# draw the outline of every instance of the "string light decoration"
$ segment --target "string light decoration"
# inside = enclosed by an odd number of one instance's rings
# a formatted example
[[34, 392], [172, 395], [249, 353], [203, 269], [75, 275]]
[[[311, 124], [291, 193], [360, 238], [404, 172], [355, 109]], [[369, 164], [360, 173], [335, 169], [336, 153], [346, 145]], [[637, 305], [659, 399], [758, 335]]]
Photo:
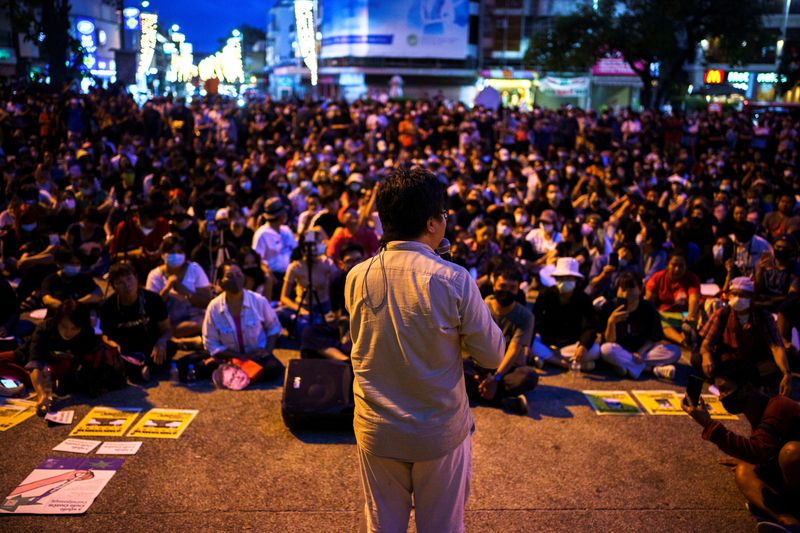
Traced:
[[171, 59], [170, 70], [174, 73], [176, 81], [183, 82], [187, 82], [192, 80], [198, 73], [198, 67], [193, 64], [193, 45], [186, 42], [181, 42], [179, 48], [179, 53], [175, 53], [171, 54]]
[[140, 61], [138, 70], [138, 74], [143, 77], [147, 74], [153, 59], [156, 46], [157, 24], [158, 17], [157, 14], [141, 13], [140, 16], [141, 27], [140, 50]]
[[228, 83], [244, 83], [245, 79], [243, 66], [242, 55], [241, 36], [237, 37], [230, 37], [225, 46], [221, 51], [200, 61], [198, 65], [198, 70], [200, 78], [204, 81], [215, 78]]
[[294, 4], [296, 20], [297, 36], [298, 45], [305, 64], [310, 71], [311, 85], [316, 87], [318, 79], [318, 66], [316, 40], [316, 34], [314, 18], [314, 0], [295, 0]]

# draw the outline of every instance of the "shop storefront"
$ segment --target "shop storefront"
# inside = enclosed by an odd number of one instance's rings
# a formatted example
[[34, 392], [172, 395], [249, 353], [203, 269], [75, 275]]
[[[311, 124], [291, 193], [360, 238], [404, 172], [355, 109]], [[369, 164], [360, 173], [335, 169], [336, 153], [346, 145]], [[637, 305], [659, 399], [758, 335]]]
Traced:
[[533, 87], [536, 76], [533, 71], [498, 70], [485, 70], [480, 72], [479, 90], [486, 86], [489, 86], [497, 90], [500, 95], [502, 105], [508, 107], [520, 107], [531, 110], [534, 100]]
[[620, 56], [599, 59], [592, 69], [590, 100], [590, 107], [598, 109], [604, 107], [616, 109], [629, 107], [636, 110], [640, 108], [640, 92], [643, 85], [640, 79], [625, 59]]
[[569, 78], [567, 77], [547, 76], [535, 81], [534, 103], [542, 108], [555, 109], [565, 105], [570, 105], [585, 108], [589, 108], [589, 94], [590, 80], [588, 76], [574, 77]]
[[761, 71], [728, 70], [720, 68], [706, 69], [703, 75], [703, 83], [707, 86], [717, 86], [726, 84], [743, 91], [742, 95], [745, 99], [766, 102], [791, 101], [795, 93], [780, 94], [778, 83], [782, 81], [778, 73]]

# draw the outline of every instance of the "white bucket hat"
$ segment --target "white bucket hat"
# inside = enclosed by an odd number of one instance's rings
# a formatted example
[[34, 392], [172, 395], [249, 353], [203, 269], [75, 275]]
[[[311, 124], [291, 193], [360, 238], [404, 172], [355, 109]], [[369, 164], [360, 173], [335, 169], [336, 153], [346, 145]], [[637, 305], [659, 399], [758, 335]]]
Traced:
[[574, 258], [566, 257], [557, 259], [556, 270], [551, 274], [554, 278], [570, 276], [582, 279], [585, 277], [579, 272], [579, 262]]

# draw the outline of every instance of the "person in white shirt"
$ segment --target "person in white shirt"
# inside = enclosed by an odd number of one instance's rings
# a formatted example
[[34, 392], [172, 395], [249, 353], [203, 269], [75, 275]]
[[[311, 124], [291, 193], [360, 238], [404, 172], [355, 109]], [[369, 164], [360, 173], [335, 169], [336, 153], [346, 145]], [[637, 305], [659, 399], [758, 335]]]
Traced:
[[244, 274], [239, 266], [232, 263], [223, 265], [219, 285], [224, 291], [209, 303], [202, 326], [202, 337], [205, 350], [219, 362], [232, 359], [251, 360], [262, 366], [261, 380], [271, 380], [283, 375], [285, 367], [273, 354], [281, 328], [277, 315], [266, 298], [252, 291], [244, 289]]
[[291, 261], [291, 254], [298, 244], [294, 234], [289, 227], [285, 224], [287, 216], [286, 208], [280, 198], [274, 197], [268, 199], [265, 203], [265, 217], [267, 222], [256, 230], [254, 234], [252, 247], [269, 267], [277, 282], [273, 289], [272, 299], [277, 299], [280, 294], [284, 276]]
[[539, 218], [539, 227], [533, 229], [526, 235], [525, 239], [531, 243], [536, 253], [542, 255], [555, 249], [562, 239], [561, 233], [556, 231], [555, 223], [556, 225], [557, 217], [555, 211], [549, 209], [543, 211]]
[[[168, 234], [162, 242], [160, 249], [163, 263], [148, 273], [145, 288], [160, 295], [167, 305], [171, 322], [174, 326], [174, 337], [188, 339], [200, 335], [204, 311], [212, 295], [211, 285], [207, 276], [201, 266], [194, 262], [186, 260], [184, 240], [178, 235]], [[200, 341], [196, 337], [194, 342]]]

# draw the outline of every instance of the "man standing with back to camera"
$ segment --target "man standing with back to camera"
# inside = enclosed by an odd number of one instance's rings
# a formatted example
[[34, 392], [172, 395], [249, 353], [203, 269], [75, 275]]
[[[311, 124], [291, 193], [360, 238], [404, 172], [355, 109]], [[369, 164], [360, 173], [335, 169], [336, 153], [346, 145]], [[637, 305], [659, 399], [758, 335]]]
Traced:
[[444, 237], [447, 219], [445, 189], [436, 177], [425, 169], [397, 169], [382, 183], [376, 199], [386, 245], [375, 257], [354, 267], [346, 279], [345, 300], [350, 313], [355, 403], [355, 427], [361, 480], [366, 500], [365, 512], [368, 531], [406, 532], [413, 499], [418, 532], [464, 532], [463, 518], [471, 473], [471, 434], [474, 424], [465, 389], [461, 355], [471, 357], [485, 368], [497, 368], [505, 351], [504, 340], [468, 271], [439, 257], [434, 251]]

